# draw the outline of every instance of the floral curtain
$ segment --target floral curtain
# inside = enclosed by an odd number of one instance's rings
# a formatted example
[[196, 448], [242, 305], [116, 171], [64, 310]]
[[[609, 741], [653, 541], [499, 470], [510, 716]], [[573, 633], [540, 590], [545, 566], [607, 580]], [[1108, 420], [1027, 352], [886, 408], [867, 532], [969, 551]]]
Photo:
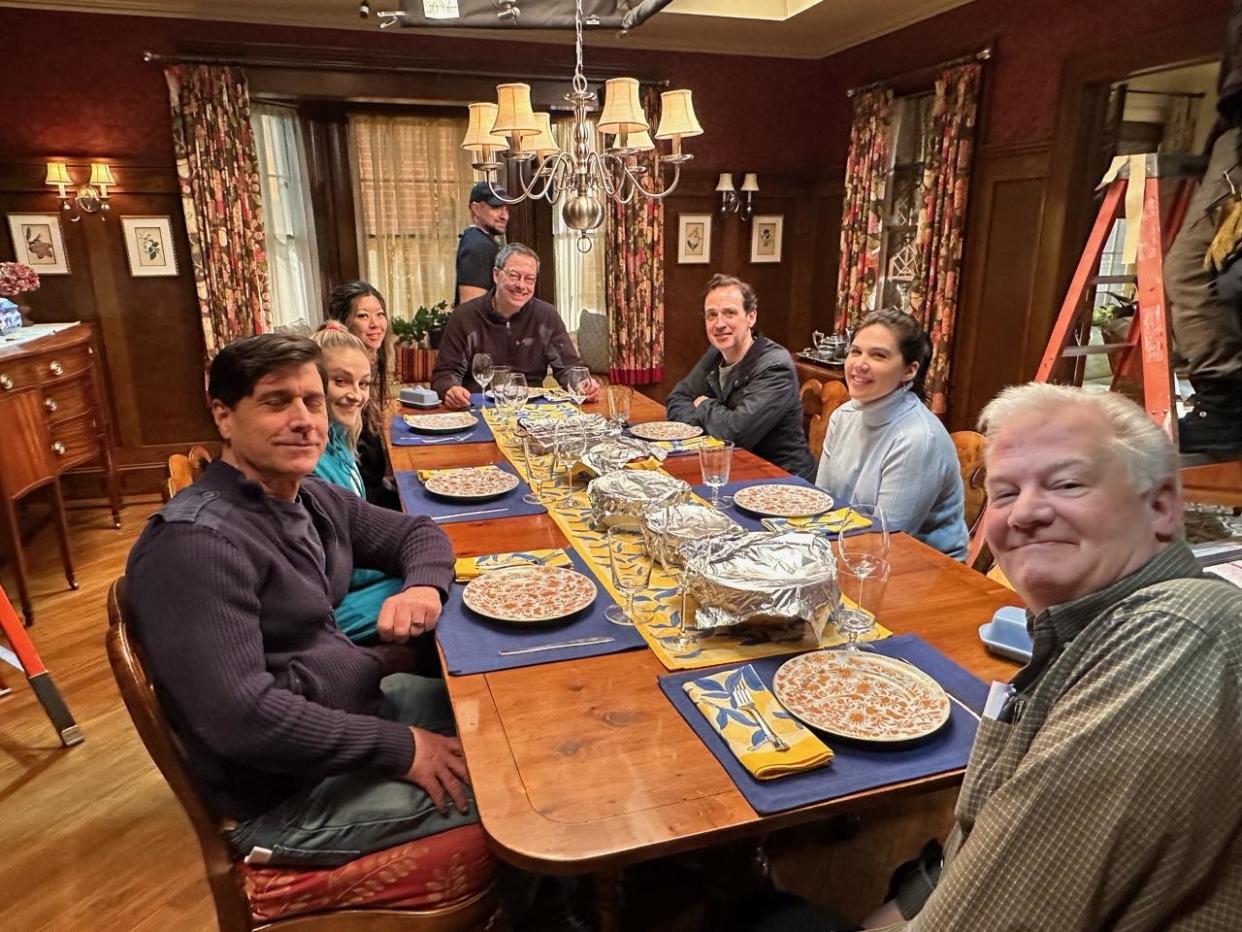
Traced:
[[967, 202], [982, 65], [973, 63], [944, 70], [936, 80], [930, 137], [927, 145], [916, 239], [919, 266], [910, 293], [910, 313], [919, 319], [932, 339], [932, 354], [928, 369], [926, 395], [932, 412], [943, 415], [947, 409], [947, 392], [954, 325], [957, 307]]
[[893, 92], [886, 88], [857, 92], [853, 99], [853, 118], [845, 176], [837, 296], [837, 329], [853, 324], [873, 305], [872, 297], [878, 282], [882, 231], [888, 173], [890, 166], [890, 129], [893, 107]]
[[208, 358], [213, 357], [220, 347], [237, 338], [270, 331], [272, 323], [258, 163], [252, 128], [247, 79], [242, 68], [182, 64], [164, 69], [170, 95], [174, 151]]
[[[610, 220], [604, 238], [607, 265], [606, 294], [610, 336], [611, 380], [623, 384], [639, 385], [659, 382], [663, 376], [664, 342], [664, 201], [637, 196], [628, 205], [609, 200]], [[657, 160], [651, 152], [638, 155], [639, 163], [648, 166], [647, 183], [661, 176]], [[644, 87], [643, 102], [651, 125], [656, 126], [650, 115], [658, 108], [658, 94], [654, 88]]]

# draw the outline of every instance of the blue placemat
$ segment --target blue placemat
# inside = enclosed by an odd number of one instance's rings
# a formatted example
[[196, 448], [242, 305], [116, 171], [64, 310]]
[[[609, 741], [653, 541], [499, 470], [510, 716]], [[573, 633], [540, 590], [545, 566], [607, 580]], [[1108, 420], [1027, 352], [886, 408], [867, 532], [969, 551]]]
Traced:
[[[547, 513], [546, 506], [524, 502], [522, 497], [529, 492], [529, 486], [520, 480], [516, 488], [502, 496], [482, 501], [468, 501], [448, 500], [428, 494], [414, 471], [396, 471], [395, 477], [403, 511], [408, 514], [428, 516], [440, 524]], [[507, 461], [497, 464], [500, 469], [516, 475], [516, 471]]]
[[481, 412], [473, 411], [479, 423], [470, 429], [455, 433], [440, 433], [434, 434], [415, 432], [405, 423], [402, 415], [393, 415], [390, 421], [390, 442], [395, 446], [417, 446], [424, 445], [447, 446], [464, 443], [488, 443], [493, 441], [493, 434]]
[[[484, 406], [484, 398], [483, 393], [475, 392], [470, 395], [472, 407], [478, 408]], [[541, 396], [533, 399], [528, 399], [526, 405], [536, 405], [558, 403]], [[487, 407], [494, 407], [494, 400], [490, 394], [491, 388], [485, 402]]]
[[[599, 594], [591, 606], [563, 621], [546, 626], [524, 627], [486, 620], [462, 605], [462, 585], [454, 584], [436, 627], [437, 640], [443, 651], [446, 667], [451, 675], [466, 675], [615, 653], [646, 646], [643, 638], [635, 628], [611, 624], [604, 616], [605, 610], [615, 602], [573, 549], [567, 549], [574, 568], [596, 581]], [[613, 637], [613, 642], [507, 656], [500, 656], [499, 650], [530, 647], [597, 636]]]
[[[968, 760], [978, 723], [954, 701], [949, 722], [938, 732], [917, 744], [894, 747], [849, 742], [829, 736], [822, 736], [835, 753], [830, 765], [815, 770], [760, 782], [750, 775], [731, 752], [725, 742], [694, 705], [683, 688], [684, 682], [717, 673], [729, 666], [669, 674], [658, 678], [661, 689], [728, 773], [752, 808], [760, 814], [773, 813], [964, 767]], [[903, 635], [866, 645], [873, 652], [908, 660], [940, 683], [950, 695], [977, 710], [982, 710], [989, 688], [916, 635]], [[752, 660], [751, 665], [769, 689], [775, 672], [789, 656]]]

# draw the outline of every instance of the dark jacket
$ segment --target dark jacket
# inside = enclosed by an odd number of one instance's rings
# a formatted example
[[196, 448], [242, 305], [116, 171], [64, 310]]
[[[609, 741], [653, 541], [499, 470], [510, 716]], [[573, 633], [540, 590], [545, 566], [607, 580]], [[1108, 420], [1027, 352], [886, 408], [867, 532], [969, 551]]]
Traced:
[[323, 559], [285, 534], [272, 499], [230, 465], [216, 459], [201, 478], [153, 516], [129, 555], [126, 584], [137, 636], [169, 721], [185, 747], [189, 774], [211, 809], [220, 817], [251, 819], [332, 775], [368, 768], [401, 777], [413, 763], [413, 739], [408, 726], [381, 718], [383, 662], [380, 653], [354, 645], [335, 627], [332, 608], [344, 598], [355, 566], [373, 568], [404, 579], [406, 586], [434, 586], [445, 599], [453, 577], [453, 554], [445, 534], [424, 517], [410, 517], [366, 504], [357, 496], [311, 477], [302, 482], [301, 495], [322, 543]]
[[[709, 435], [733, 442], [795, 475], [813, 482], [815, 470], [802, 422], [803, 413], [796, 372], [788, 350], [766, 337], [758, 336], [732, 372], [728, 393], [722, 391], [718, 372], [723, 356], [714, 348], [709, 349], [687, 376], [676, 385], [666, 400], [666, 412], [670, 419], [701, 426]], [[693, 401], [700, 396], [708, 396], [696, 409]]]
[[453, 311], [445, 328], [431, 380], [432, 388], [442, 396], [451, 387], [461, 384], [473, 392], [481, 390], [470, 371], [474, 354], [488, 353], [496, 365], [506, 365], [525, 374], [531, 387], [541, 385], [550, 364], [558, 381], [564, 386], [566, 370], [582, 362], [556, 309], [549, 303], [533, 298], [507, 321], [493, 309], [494, 289], [460, 305]]

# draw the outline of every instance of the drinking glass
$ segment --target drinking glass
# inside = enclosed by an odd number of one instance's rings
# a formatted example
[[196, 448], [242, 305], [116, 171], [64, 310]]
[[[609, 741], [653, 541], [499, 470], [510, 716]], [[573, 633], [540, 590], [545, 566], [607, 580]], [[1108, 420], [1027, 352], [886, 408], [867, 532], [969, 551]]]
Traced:
[[586, 450], [588, 443], [588, 435], [581, 425], [570, 423], [561, 424], [559, 433], [560, 445], [560, 460], [567, 473], [567, 494], [572, 496], [573, 490], [573, 469]]
[[853, 503], [847, 509], [841, 526], [848, 529], [857, 517], [871, 522], [865, 533], [850, 534], [842, 533], [838, 538], [838, 550], [841, 560], [851, 566], [855, 572], [866, 575], [868, 565], [877, 560], [885, 560], [888, 556], [891, 542], [885, 514], [881, 506], [875, 504]]
[[511, 367], [502, 365], [493, 365], [493, 370], [491, 388], [494, 403], [499, 401], [499, 391], [507, 382], [512, 371]]
[[858, 651], [857, 640], [872, 630], [881, 605], [886, 587], [891, 576], [891, 565], [887, 560], [880, 558], [870, 558], [863, 573], [858, 571], [859, 564], [848, 564], [842, 560], [838, 562], [838, 585], [842, 597], [850, 599], [856, 607], [848, 607], [842, 602], [837, 608], [835, 624], [839, 632], [845, 635], [848, 640], [845, 650]]
[[503, 390], [507, 404], [506, 412], [508, 429], [513, 432], [516, 420], [528, 400], [529, 390], [525, 375], [519, 372], [510, 372]]
[[633, 394], [633, 389], [627, 385], [610, 384], [606, 387], [609, 415], [610, 420], [619, 428], [624, 428], [628, 422]]
[[580, 413], [587, 394], [587, 385], [591, 378], [588, 368], [584, 366], [575, 366], [568, 369], [566, 375], [566, 390], [572, 400], [578, 406]]
[[486, 408], [486, 391], [493, 378], [494, 370], [493, 360], [489, 353], [475, 353], [472, 362], [472, 374], [475, 380], [479, 384], [482, 395], [482, 406]]
[[610, 606], [605, 613], [607, 620], [617, 625], [634, 626], [634, 597], [637, 592], [646, 588], [649, 584], [652, 567], [652, 561], [647, 552], [641, 528], [636, 524], [610, 527], [606, 533], [611, 578], [615, 588], [621, 591], [626, 597], [626, 608], [624, 612], [616, 605]]
[[[673, 581], [680, 603], [676, 633], [672, 639], [662, 639], [675, 650], [680, 651], [694, 645], [694, 638], [686, 632], [686, 594], [683, 582], [684, 565], [675, 550], [676, 542], [670, 547], [670, 535], [666, 532], [674, 523], [676, 505], [671, 502], [650, 505], [645, 511], [643, 525], [648, 552], [652, 557], [653, 563], [658, 551], [661, 568]], [[662, 533], [665, 538], [657, 541]], [[656, 529], [652, 529], [653, 520]]]
[[545, 484], [555, 481], [557, 469], [557, 427], [553, 425], [551, 435], [542, 435], [539, 439], [527, 434], [523, 439], [523, 448], [527, 473], [532, 491], [523, 497], [524, 501], [530, 504], [543, 504], [547, 497], [544, 490]]
[[703, 483], [709, 486], [712, 491], [711, 506], [721, 511], [733, 503], [730, 496], [720, 497], [719, 489], [729, 481], [732, 454], [735, 446], [732, 442], [725, 442], [719, 445], [706, 445], [699, 447], [698, 452]]

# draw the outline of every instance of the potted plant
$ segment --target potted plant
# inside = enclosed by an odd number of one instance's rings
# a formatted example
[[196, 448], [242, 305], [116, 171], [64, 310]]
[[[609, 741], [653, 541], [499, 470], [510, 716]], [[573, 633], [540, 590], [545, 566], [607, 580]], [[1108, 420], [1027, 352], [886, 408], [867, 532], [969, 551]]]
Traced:
[[0, 267], [0, 334], [19, 328], [24, 325], [19, 305], [9, 299], [38, 289], [40, 282], [37, 273], [27, 265], [15, 262], [1, 262]]
[[450, 313], [447, 301], [443, 300], [429, 308], [421, 305], [416, 311], [413, 323], [419, 339], [425, 334], [430, 348], [438, 349]]

